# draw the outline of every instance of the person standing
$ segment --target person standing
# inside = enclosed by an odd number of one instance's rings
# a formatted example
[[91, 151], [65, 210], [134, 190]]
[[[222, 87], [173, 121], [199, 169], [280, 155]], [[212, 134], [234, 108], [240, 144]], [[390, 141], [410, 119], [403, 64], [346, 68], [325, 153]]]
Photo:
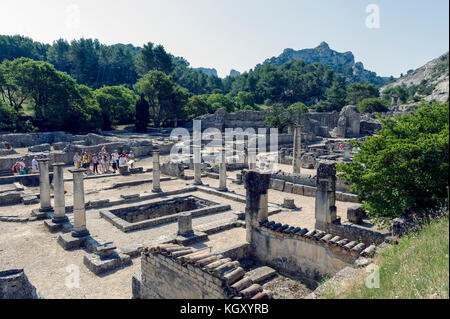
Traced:
[[98, 165], [99, 163], [98, 158], [96, 154], [95, 153], [92, 157], [93, 171], [94, 174], [98, 174], [99, 173], [98, 170]]
[[118, 152], [119, 151], [115, 150], [111, 157], [112, 157], [113, 169], [115, 174], [119, 166], [119, 157], [120, 157]]
[[37, 156], [35, 156], [32, 161], [31, 166], [32, 164], [32, 173], [35, 174], [39, 172], [39, 167], [37, 159]]
[[135, 159], [135, 155], [134, 155], [133, 151], [130, 151], [128, 155], [129, 162], [127, 163], [129, 163], [131, 168], [134, 168]]
[[15, 176], [19, 174], [20, 170], [20, 161], [18, 161], [13, 165], [12, 169], [13, 173]]
[[21, 161], [19, 163], [19, 175], [25, 175], [27, 174], [26, 167], [24, 160], [25, 159], [21, 159]]
[[74, 167], [77, 168], [79, 168], [79, 165], [80, 157], [78, 153], [79, 152], [76, 152], [73, 158]]

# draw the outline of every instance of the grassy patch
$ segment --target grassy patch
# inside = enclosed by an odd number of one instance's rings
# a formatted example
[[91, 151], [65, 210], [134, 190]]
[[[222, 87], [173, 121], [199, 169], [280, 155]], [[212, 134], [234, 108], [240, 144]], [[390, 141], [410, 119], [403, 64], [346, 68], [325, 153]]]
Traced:
[[403, 238], [399, 244], [386, 249], [376, 258], [375, 262], [380, 268], [380, 288], [367, 288], [364, 283], [364, 278], [360, 278], [353, 285], [348, 287], [338, 298], [365, 299], [399, 299], [406, 298], [410, 299], [449, 298], [449, 219], [448, 215], [440, 219], [429, 223], [419, 230], [411, 233]]

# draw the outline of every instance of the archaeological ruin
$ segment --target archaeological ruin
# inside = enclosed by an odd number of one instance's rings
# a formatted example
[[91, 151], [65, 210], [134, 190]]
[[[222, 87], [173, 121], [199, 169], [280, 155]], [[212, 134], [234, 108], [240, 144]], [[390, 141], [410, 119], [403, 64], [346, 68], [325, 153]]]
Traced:
[[[316, 290], [323, 278], [330, 278], [343, 272], [362, 271], [371, 261], [379, 246], [394, 241], [392, 231], [380, 229], [367, 218], [358, 201], [358, 196], [336, 175], [335, 164], [351, 160], [358, 150], [352, 147], [351, 139], [363, 139], [381, 127], [372, 119], [363, 119], [354, 106], [348, 106], [339, 113], [310, 113], [302, 115], [299, 126], [291, 128], [289, 133], [279, 133], [275, 149], [270, 149], [271, 135], [264, 121], [265, 112], [241, 111], [231, 115], [221, 110], [213, 114], [199, 117], [203, 134], [200, 144], [193, 138], [181, 139], [169, 129], [153, 129], [147, 133], [122, 132], [80, 135], [59, 132], [0, 135], [0, 140], [9, 142], [13, 148], [0, 151], [0, 213], [1, 246], [0, 299], [15, 294], [12, 281], [20, 282], [20, 298], [56, 298], [61, 297], [230, 299], [318, 298]], [[89, 169], [74, 167], [73, 158], [77, 152], [98, 152], [103, 149], [108, 153], [133, 151], [137, 159], [133, 166], [120, 167], [115, 173], [93, 174]], [[212, 145], [207, 131], [213, 129], [223, 133], [226, 128], [242, 128], [233, 148], [221, 137], [220, 146]], [[12, 175], [11, 166], [22, 157], [29, 168], [34, 157], [38, 159], [39, 172], [22, 175]], [[67, 278], [75, 274], [80, 281], [69, 285]], [[245, 129], [255, 129], [256, 136], [245, 137]], [[295, 293], [285, 290], [289, 285], [298, 287]], [[190, 134], [194, 128], [191, 124], [187, 129]], [[263, 145], [265, 152], [257, 151]]]

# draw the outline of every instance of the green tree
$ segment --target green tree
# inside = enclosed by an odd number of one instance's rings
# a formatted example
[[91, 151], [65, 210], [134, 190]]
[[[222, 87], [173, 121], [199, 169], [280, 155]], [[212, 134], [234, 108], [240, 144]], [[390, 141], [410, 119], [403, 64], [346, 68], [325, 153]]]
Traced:
[[150, 111], [150, 116], [155, 126], [158, 127], [169, 121], [174, 119], [174, 115], [183, 110], [184, 104], [187, 100], [187, 96], [185, 96], [186, 91], [182, 89], [173, 82], [172, 77], [160, 71], [150, 71], [140, 79], [138, 81], [134, 86], [135, 90], [141, 94], [143, 94], [149, 105]]
[[145, 44], [141, 51], [137, 57], [135, 63], [137, 71], [139, 75], [143, 76], [152, 70], [157, 70], [169, 74], [173, 70], [172, 57], [167, 53], [162, 45], [155, 45], [150, 42]]
[[276, 103], [271, 106], [267, 111], [266, 118], [265, 120], [268, 126], [272, 127], [277, 128], [282, 132], [290, 125], [290, 121], [288, 118], [288, 112], [286, 112], [286, 108], [281, 104], [280, 103]]
[[247, 107], [247, 109], [251, 110], [255, 110], [256, 109], [256, 105], [252, 94], [248, 92], [240, 91], [235, 98], [235, 101], [238, 107], [238, 109], [243, 109]]
[[149, 106], [144, 94], [141, 94], [140, 98], [136, 104], [136, 119], [135, 126], [137, 131], [140, 132], [144, 132], [146, 131], [149, 119]]
[[375, 98], [379, 97], [379, 92], [375, 85], [362, 82], [351, 83], [347, 88], [347, 96], [346, 103], [349, 104], [354, 105], [358, 105], [362, 100], [370, 98]]
[[211, 106], [212, 112], [214, 112], [220, 108], [226, 109], [225, 110], [230, 113], [234, 112], [237, 110], [237, 106], [233, 98], [232, 99], [229, 95], [219, 94], [210, 94], [207, 99], [207, 103]]
[[103, 121], [103, 129], [108, 130], [112, 128], [112, 125], [121, 124], [128, 124], [134, 122], [136, 104], [139, 98], [133, 91], [123, 86], [111, 86], [98, 89], [95, 92], [95, 97], [102, 111]]
[[15, 130], [18, 117], [17, 111], [12, 107], [7, 105], [1, 99], [0, 101], [0, 132], [3, 131], [10, 131]]
[[300, 123], [300, 118], [301, 114], [306, 113], [308, 113], [308, 109], [306, 105], [301, 102], [297, 102], [295, 103], [290, 105], [286, 110], [287, 114], [286, 113], [287, 125], [292, 126]]
[[367, 98], [363, 100], [358, 104], [359, 113], [363, 113], [385, 112], [389, 110], [380, 98]]
[[428, 214], [447, 197], [449, 148], [449, 103], [443, 104], [424, 104], [411, 114], [385, 119], [383, 123], [383, 127], [378, 133], [359, 145], [360, 150], [355, 156], [352, 162], [339, 164], [337, 168], [340, 176], [351, 185], [353, 191], [357, 191], [359, 200], [363, 202], [363, 206], [368, 212], [368, 216], [380, 221], [386, 221], [404, 214]]
[[[28, 100], [34, 107], [34, 124], [41, 130], [55, 130], [78, 131], [88, 130], [98, 128], [99, 120], [100, 111], [92, 94], [92, 90], [85, 86], [78, 85], [75, 80], [65, 73], [56, 70], [51, 64], [41, 61], [36, 61], [26, 58], [20, 58], [11, 62], [10, 69], [15, 79], [14, 85], [15, 93], [14, 93], [18, 100]], [[11, 74], [7, 74], [7, 78], [11, 78]]]
[[409, 96], [409, 94], [408, 89], [401, 86], [395, 86], [390, 88], [383, 91], [382, 94], [382, 98], [386, 105], [390, 105], [391, 104], [392, 94], [394, 93], [398, 95], [400, 99], [401, 102], [404, 103], [408, 100]]
[[185, 110], [184, 110], [188, 120], [189, 121], [201, 115], [209, 113], [210, 109], [210, 105], [207, 102], [207, 97], [203, 95], [197, 95], [189, 98], [189, 99], [185, 106]]

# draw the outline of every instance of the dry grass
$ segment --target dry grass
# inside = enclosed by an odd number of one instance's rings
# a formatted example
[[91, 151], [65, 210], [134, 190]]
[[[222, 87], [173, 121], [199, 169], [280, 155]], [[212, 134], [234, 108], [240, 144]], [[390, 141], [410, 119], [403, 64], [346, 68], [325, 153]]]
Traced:
[[402, 239], [398, 245], [384, 249], [374, 262], [380, 267], [380, 288], [367, 288], [363, 280], [368, 274], [364, 274], [336, 298], [365, 299], [414, 299], [449, 298], [449, 219], [448, 214], [439, 220], [432, 221], [419, 230], [411, 233]]

